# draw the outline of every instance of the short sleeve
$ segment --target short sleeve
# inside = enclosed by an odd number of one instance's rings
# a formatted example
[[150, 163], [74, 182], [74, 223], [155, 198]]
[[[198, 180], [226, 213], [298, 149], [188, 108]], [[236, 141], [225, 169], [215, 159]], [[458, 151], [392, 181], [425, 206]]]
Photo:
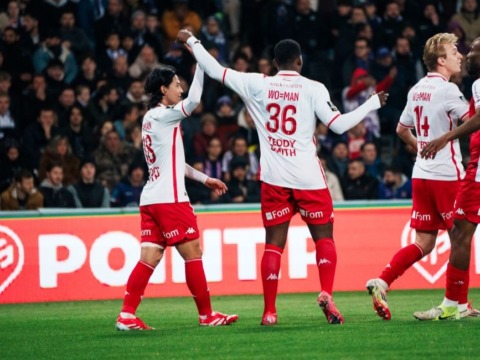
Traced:
[[457, 119], [463, 119], [468, 116], [469, 109], [469, 105], [465, 99], [463, 95], [456, 85], [452, 83], [450, 83], [446, 90], [445, 95], [445, 110], [452, 118]]
[[415, 124], [414, 125], [413, 111], [410, 111], [410, 103], [408, 102], [403, 111], [400, 117], [399, 122], [400, 125], [409, 128], [414, 128]]

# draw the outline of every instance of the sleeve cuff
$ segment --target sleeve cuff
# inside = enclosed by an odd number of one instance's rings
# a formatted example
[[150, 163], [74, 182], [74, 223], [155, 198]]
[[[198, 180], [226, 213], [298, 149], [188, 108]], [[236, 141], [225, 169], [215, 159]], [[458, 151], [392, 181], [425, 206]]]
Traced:
[[190, 47], [193, 47], [196, 43], [200, 43], [200, 41], [194, 36], [192, 36], [188, 38], [186, 42]]

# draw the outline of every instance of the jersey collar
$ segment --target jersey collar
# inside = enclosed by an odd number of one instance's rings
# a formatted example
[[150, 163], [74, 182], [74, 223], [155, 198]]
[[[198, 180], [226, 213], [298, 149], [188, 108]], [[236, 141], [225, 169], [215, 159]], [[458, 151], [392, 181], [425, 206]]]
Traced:
[[428, 72], [427, 75], [428, 78], [439, 78], [443, 79], [443, 80], [448, 82], [448, 80], [441, 74], [437, 72]]
[[282, 70], [278, 72], [277, 75], [282, 76], [300, 76], [300, 74], [298, 72], [290, 70]]

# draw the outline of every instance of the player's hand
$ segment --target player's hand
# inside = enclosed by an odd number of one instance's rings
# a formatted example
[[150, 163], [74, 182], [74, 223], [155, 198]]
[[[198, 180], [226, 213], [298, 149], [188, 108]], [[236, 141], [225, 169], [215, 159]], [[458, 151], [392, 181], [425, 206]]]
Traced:
[[177, 37], [177, 41], [181, 43], [185, 44], [188, 39], [193, 35], [189, 30], [183, 29], [179, 31]]
[[386, 105], [389, 94], [382, 91], [377, 94], [372, 94], [372, 96], [376, 95], [378, 96], [382, 107]]
[[447, 145], [448, 141], [445, 136], [441, 136], [441, 137], [431, 141], [422, 149], [420, 154], [422, 158], [435, 158], [437, 152], [443, 148]]
[[228, 189], [225, 183], [224, 184], [221, 180], [214, 178], [208, 178], [206, 182], [204, 183], [209, 189], [214, 190], [215, 193], [220, 196], [221, 195], [225, 194]]

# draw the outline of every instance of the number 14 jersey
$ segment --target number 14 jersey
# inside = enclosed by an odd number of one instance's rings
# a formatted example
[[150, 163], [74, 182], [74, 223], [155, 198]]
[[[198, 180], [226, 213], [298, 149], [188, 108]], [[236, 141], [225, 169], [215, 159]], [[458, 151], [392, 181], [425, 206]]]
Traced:
[[420, 155], [421, 149], [432, 140], [437, 138], [457, 127], [459, 119], [463, 120], [468, 117], [469, 105], [456, 85], [447, 81], [445, 77], [438, 73], [428, 73], [426, 77], [422, 78], [409, 92], [406, 106], [399, 120], [400, 125], [410, 128], [415, 128], [417, 140], [417, 157], [411, 178], [451, 181], [461, 180], [464, 176], [464, 169], [458, 140], [452, 141], [437, 153], [434, 159], [422, 159]]
[[323, 189], [327, 187], [324, 174], [316, 153], [316, 141], [314, 134], [317, 118], [327, 125], [341, 114], [330, 100], [329, 93], [323, 84], [308, 79], [293, 71], [279, 71], [274, 77], [269, 77], [256, 73], [241, 73], [226, 68], [223, 77], [223, 82], [241, 97], [254, 120], [259, 135], [261, 155], [260, 164], [260, 179], [269, 184], [296, 189]]

